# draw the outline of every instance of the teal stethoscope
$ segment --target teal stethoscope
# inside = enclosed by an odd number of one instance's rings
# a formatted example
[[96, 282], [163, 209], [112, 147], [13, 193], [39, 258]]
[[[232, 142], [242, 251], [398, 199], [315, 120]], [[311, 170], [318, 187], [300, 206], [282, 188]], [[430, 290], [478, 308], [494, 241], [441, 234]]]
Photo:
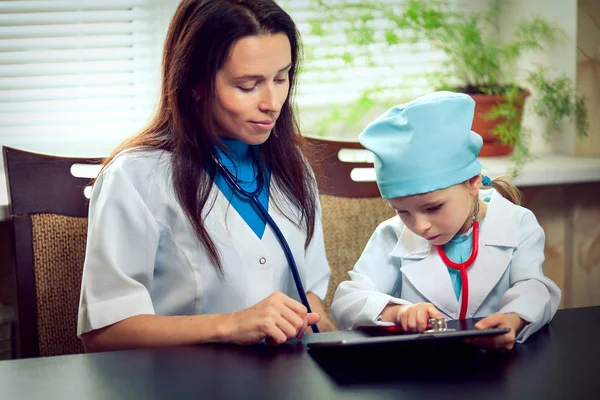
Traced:
[[[250, 199], [262, 218], [271, 228], [275, 234], [279, 242], [287, 260], [302, 304], [306, 307], [309, 313], [312, 312], [303, 287], [296, 263], [288, 244], [283, 234], [264, 206], [260, 203], [259, 196], [264, 187], [264, 178], [262, 164], [259, 160], [259, 170], [257, 178], [257, 187], [253, 192], [248, 192], [239, 185], [236, 179], [233, 175], [218, 159], [214, 154], [212, 157], [219, 171], [233, 190], [245, 198]], [[311, 326], [314, 333], [319, 333], [318, 327], [315, 324]]]

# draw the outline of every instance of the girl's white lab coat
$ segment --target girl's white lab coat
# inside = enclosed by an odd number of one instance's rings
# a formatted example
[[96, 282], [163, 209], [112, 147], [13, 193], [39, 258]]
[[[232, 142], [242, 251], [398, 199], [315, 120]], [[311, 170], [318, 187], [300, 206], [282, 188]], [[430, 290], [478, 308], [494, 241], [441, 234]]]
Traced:
[[[185, 315], [235, 312], [256, 304], [278, 290], [295, 299], [299, 298], [284, 254], [272, 230], [267, 226], [262, 239], [258, 238], [215, 185], [209, 202], [215, 206], [205, 208], [205, 226], [221, 257], [224, 277], [220, 276], [207, 251], [196, 237], [187, 217], [176, 199], [171, 177], [170, 153], [162, 151], [140, 151], [121, 154], [103, 171], [94, 185], [90, 205], [87, 248], [83, 274], [78, 323], [78, 334], [101, 328], [133, 316], [143, 314], [170, 315]], [[270, 189], [269, 212], [284, 234], [294, 255], [305, 290], [324, 299], [330, 272], [325, 255], [320, 212], [318, 213], [314, 236], [308, 248], [304, 249], [305, 233], [285, 217], [284, 213], [299, 222], [300, 216], [299, 210], [280, 200], [281, 213], [275, 206], [273, 194], [278, 192], [274, 178]]]
[[[489, 207], [480, 231], [479, 254], [473, 266], [468, 269], [469, 295], [467, 318], [487, 316], [496, 312], [509, 313], [514, 312], [530, 323], [522, 330], [516, 340], [521, 342], [552, 319], [560, 302], [561, 292], [557, 285], [542, 274], [545, 235], [532, 212], [522, 207], [514, 205], [493, 189], [480, 192], [482, 197], [492, 196]], [[458, 319], [461, 302], [457, 300], [448, 270], [434, 246], [405, 227], [397, 216], [379, 225], [350, 275], [352, 280], [341, 283], [336, 291], [332, 307], [332, 312], [339, 329], [352, 329], [360, 326], [389, 325], [393, 323], [377, 321], [387, 303], [410, 304], [429, 301], [449, 319]]]

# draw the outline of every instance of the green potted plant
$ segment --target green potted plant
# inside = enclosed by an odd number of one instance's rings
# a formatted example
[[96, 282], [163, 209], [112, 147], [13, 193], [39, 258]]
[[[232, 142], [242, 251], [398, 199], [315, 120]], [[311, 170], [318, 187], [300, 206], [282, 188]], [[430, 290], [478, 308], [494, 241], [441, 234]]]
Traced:
[[587, 136], [587, 116], [584, 98], [578, 97], [573, 86], [567, 77], [550, 78], [547, 70], [539, 68], [528, 73], [523, 86], [516, 80], [519, 58], [527, 51], [540, 49], [564, 35], [561, 29], [538, 16], [517, 22], [511, 41], [502, 41], [487, 33], [493, 30], [502, 10], [500, 2], [493, 3], [482, 11], [470, 11], [458, 10], [442, 0], [408, 0], [403, 8], [382, 1], [356, 5], [339, 3], [333, 4], [320, 0], [315, 0], [325, 15], [339, 15], [345, 13], [345, 20], [350, 21], [350, 28], [346, 29], [346, 33], [355, 46], [367, 47], [373, 43], [373, 32], [368, 27], [368, 22], [373, 20], [375, 15], [390, 22], [385, 33], [387, 44], [392, 47], [402, 42], [428, 42], [434, 48], [444, 53], [447, 60], [437, 72], [428, 76], [435, 89], [464, 92], [472, 96], [476, 102], [475, 118], [473, 129], [484, 137], [484, 146], [480, 155], [488, 156], [512, 154], [516, 173], [529, 157], [528, 140], [530, 133], [521, 123], [525, 99], [533, 92], [531, 100], [533, 110], [548, 120], [548, 134], [557, 133], [561, 121], [566, 118], [574, 121], [578, 135]]

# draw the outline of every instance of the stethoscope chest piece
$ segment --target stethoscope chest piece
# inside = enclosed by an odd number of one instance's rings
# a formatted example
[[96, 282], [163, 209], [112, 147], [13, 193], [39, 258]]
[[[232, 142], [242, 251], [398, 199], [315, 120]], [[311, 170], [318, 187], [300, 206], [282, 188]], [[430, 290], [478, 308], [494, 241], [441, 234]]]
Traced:
[[426, 333], [439, 332], [450, 332], [455, 330], [447, 327], [447, 322], [446, 318], [440, 317], [442, 318], [433, 318], [429, 319], [429, 323], [430, 329], [425, 331]]

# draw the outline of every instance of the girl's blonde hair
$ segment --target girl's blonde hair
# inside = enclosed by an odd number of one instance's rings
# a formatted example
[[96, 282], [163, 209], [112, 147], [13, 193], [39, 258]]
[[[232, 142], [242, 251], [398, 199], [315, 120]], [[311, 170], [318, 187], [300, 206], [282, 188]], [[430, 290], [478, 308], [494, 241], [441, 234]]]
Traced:
[[485, 188], [492, 188], [498, 191], [502, 196], [510, 201], [516, 205], [522, 205], [523, 195], [521, 191], [513, 184], [507, 179], [506, 180], [507, 176], [501, 176], [491, 179], [492, 184], [488, 185], [482, 184]]

